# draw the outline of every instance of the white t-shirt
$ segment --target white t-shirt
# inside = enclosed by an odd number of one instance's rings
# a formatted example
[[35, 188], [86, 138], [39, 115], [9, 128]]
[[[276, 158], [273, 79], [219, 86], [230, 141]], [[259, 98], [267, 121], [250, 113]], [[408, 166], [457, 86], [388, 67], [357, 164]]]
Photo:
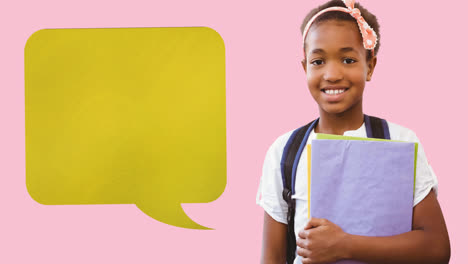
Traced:
[[[257, 194], [257, 202], [275, 221], [287, 224], [287, 213], [288, 207], [282, 196], [283, 187], [280, 163], [284, 148], [289, 138], [293, 131], [290, 131], [277, 139], [270, 147], [266, 155], [263, 168], [263, 172]], [[408, 129], [387, 121], [389, 128], [391, 140], [395, 140], [419, 143], [418, 148], [416, 171], [415, 191], [414, 195], [413, 206], [414, 206], [424, 199], [431, 189], [434, 189], [437, 194], [438, 183], [435, 175], [431, 167], [428, 162], [422, 146], [414, 132]], [[307, 205], [307, 155], [305, 147], [297, 167], [295, 189], [295, 195], [291, 196], [296, 200], [295, 226], [296, 239], [298, 236], [298, 232], [304, 228], [308, 218], [307, 214], [308, 210]], [[348, 131], [344, 132], [344, 136], [367, 137], [364, 122], [361, 127], [356, 130]], [[311, 144], [311, 140], [317, 138], [314, 130], [310, 133], [307, 144]], [[294, 263], [297, 264], [301, 263], [300, 257], [296, 257]]]

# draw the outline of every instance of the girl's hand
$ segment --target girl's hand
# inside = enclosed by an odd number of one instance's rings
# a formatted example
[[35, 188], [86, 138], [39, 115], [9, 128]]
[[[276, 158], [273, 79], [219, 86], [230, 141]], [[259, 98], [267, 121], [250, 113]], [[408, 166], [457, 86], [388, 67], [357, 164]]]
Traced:
[[339, 226], [325, 219], [310, 218], [304, 229], [299, 232], [299, 238], [297, 242], [298, 249], [297, 254], [303, 257], [302, 264], [329, 263], [348, 258], [347, 247], [348, 234], [343, 231]]

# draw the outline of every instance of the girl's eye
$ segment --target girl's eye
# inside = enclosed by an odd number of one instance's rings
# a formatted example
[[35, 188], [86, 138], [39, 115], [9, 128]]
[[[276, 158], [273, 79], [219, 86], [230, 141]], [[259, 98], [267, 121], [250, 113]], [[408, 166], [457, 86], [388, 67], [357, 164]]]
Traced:
[[319, 59], [311, 61], [311, 64], [317, 66], [321, 65], [325, 62], [323, 60]]
[[357, 62], [353, 59], [349, 58], [346, 58], [342, 61], [346, 64], [351, 64]]

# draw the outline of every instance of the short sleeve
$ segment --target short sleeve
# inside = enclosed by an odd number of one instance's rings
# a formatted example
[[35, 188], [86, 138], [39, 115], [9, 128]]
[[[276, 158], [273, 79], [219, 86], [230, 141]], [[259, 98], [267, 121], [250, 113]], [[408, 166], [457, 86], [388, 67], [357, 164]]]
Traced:
[[282, 196], [283, 187], [280, 164], [283, 150], [286, 143], [291, 133], [284, 134], [286, 135], [281, 136], [272, 144], [267, 152], [263, 166], [262, 174], [257, 194], [256, 202], [275, 220], [282, 223], [287, 224], [287, 214], [288, 206]]
[[[433, 188], [437, 196], [438, 192], [438, 182], [435, 174], [430, 165], [428, 161], [423, 147], [421, 143], [414, 132], [406, 128], [393, 124], [390, 128], [390, 132], [392, 139], [410, 142], [418, 143], [418, 149], [416, 167], [416, 174], [414, 194], [413, 205], [414, 207], [425, 198]], [[395, 137], [392, 135], [396, 134]]]
[[438, 182], [435, 174], [432, 168], [429, 164], [422, 145], [416, 137], [418, 144], [418, 149], [416, 169], [416, 177], [415, 186], [414, 199], [413, 206], [415, 206], [425, 198], [433, 188], [437, 196], [438, 192]]

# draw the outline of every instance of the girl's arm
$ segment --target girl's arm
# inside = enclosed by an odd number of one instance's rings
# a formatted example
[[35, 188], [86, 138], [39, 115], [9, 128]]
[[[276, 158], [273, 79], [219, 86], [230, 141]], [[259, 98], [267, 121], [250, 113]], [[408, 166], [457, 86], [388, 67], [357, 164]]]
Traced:
[[352, 235], [343, 232], [341, 228], [327, 220], [314, 218], [309, 221], [305, 229], [299, 233], [300, 238], [297, 243], [300, 248], [297, 253], [304, 257], [303, 264], [329, 262], [341, 259], [352, 259], [372, 263], [448, 263], [450, 256], [450, 246], [449, 239], [444, 219], [439, 204], [433, 191], [431, 191], [424, 200], [414, 207], [413, 212], [413, 216], [412, 231], [399, 235], [387, 237], [371, 237]]
[[286, 263], [286, 253], [287, 225], [276, 221], [269, 214], [265, 212], [264, 215], [263, 243], [262, 249], [261, 264], [282, 264]]

